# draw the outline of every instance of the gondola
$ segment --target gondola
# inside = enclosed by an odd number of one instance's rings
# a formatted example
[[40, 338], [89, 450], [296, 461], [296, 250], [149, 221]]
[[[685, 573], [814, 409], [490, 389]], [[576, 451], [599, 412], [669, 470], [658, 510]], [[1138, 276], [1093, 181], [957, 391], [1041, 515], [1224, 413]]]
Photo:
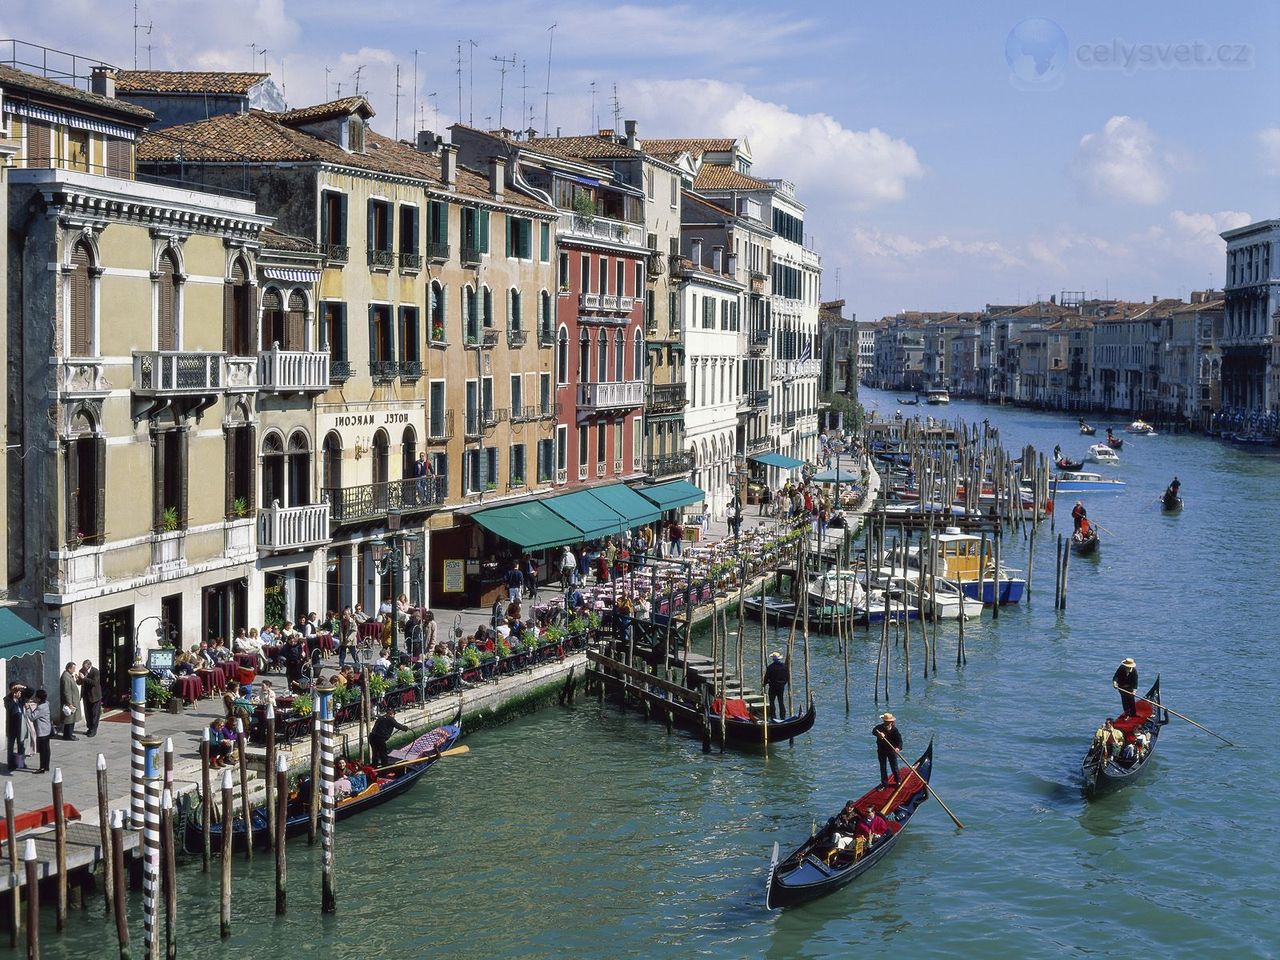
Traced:
[[1064, 456], [1055, 459], [1055, 465], [1059, 470], [1076, 471], [1083, 469], [1084, 461], [1074, 461]]
[[1116, 436], [1109, 431], [1105, 438], [1105, 441], [1108, 446], [1115, 450], [1122, 450], [1124, 443], [1124, 439]]
[[1167, 489], [1160, 499], [1161, 507], [1164, 512], [1177, 512], [1183, 509], [1183, 499], [1178, 495]]
[[843, 850], [836, 850], [833, 835], [837, 831], [834, 818], [785, 859], [778, 861], [779, 847], [774, 844], [766, 895], [766, 909], [773, 909], [796, 905], [828, 894], [850, 883], [870, 870], [888, 855], [917, 809], [928, 797], [927, 783], [931, 775], [933, 745], [932, 740], [915, 765], [915, 772], [903, 770], [898, 784], [873, 789], [856, 801], [858, 808], [873, 803], [889, 823], [890, 831], [859, 856], [855, 845]]
[[917, 398], [909, 399], [899, 398], [898, 403], [901, 405], [914, 406], [919, 404], [919, 399]]
[[1088, 436], [1092, 436], [1096, 434], [1096, 428], [1081, 421], [1079, 425], [1079, 433]]
[[1099, 539], [1096, 531], [1091, 525], [1087, 531], [1078, 530], [1073, 534], [1070, 542], [1072, 551], [1078, 555], [1090, 555], [1096, 553], [1099, 545]]
[[1124, 786], [1138, 776], [1153, 756], [1161, 728], [1169, 722], [1169, 713], [1160, 706], [1160, 680], [1158, 676], [1143, 700], [1135, 700], [1135, 715], [1126, 714], [1114, 720], [1114, 725], [1124, 732], [1126, 743], [1132, 742], [1137, 733], [1144, 732], [1150, 736], [1149, 748], [1134, 761], [1126, 763], [1117, 758], [1109, 758], [1099, 747], [1091, 746], [1082, 761], [1083, 791], [1088, 796], [1093, 796]]
[[[360, 792], [339, 800], [335, 806], [335, 820], [342, 820], [382, 804], [406, 791], [437, 762], [439, 753], [453, 746], [461, 734], [460, 716], [453, 724], [440, 727], [423, 734], [406, 746], [388, 754], [393, 761], [410, 760], [423, 756], [422, 762], [400, 768], [377, 780]], [[310, 778], [300, 783], [296, 793], [289, 798], [286, 822], [286, 837], [294, 837], [308, 832], [310, 820]], [[255, 845], [266, 845], [269, 836], [268, 811], [264, 805], [253, 808], [251, 813]], [[183, 844], [188, 853], [199, 851], [203, 844], [201, 824], [198, 813], [187, 821]], [[232, 834], [234, 847], [241, 849], [245, 846], [245, 826], [243, 815], [234, 817]], [[215, 851], [222, 850], [223, 821], [219, 818], [210, 824], [211, 849]]]
[[[723, 721], [723, 742], [727, 745], [752, 746], [763, 746], [766, 742], [772, 743], [791, 739], [808, 732], [816, 723], [816, 707], [811, 703], [803, 713], [777, 721], [770, 719], [767, 725], [767, 741], [765, 724], [758, 719], [743, 719], [726, 714]], [[712, 740], [718, 743], [722, 740], [722, 722], [718, 711], [713, 709], [714, 702], [706, 705], [704, 719], [710, 732]]]

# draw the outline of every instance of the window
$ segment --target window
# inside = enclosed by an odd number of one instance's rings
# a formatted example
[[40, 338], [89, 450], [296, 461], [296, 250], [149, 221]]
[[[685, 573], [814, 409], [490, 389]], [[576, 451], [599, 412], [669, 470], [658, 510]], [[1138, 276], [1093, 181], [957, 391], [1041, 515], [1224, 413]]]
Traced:
[[670, 292], [668, 296], [668, 320], [669, 328], [673, 331], [677, 329], [679, 313], [678, 306], [678, 294], [674, 292]]
[[656, 329], [655, 304], [655, 295], [653, 290], [645, 290], [645, 324], [647, 329]]
[[465, 451], [463, 463], [463, 494], [471, 494], [479, 492], [482, 484], [481, 473], [481, 450], [472, 448]]
[[550, 263], [550, 224], [545, 222], [539, 223], [539, 260], [544, 263]]
[[603, 422], [597, 425], [596, 434], [596, 461], [598, 469], [603, 469], [606, 461], [607, 433], [607, 425]]
[[487, 376], [481, 380], [482, 391], [481, 395], [482, 403], [482, 415], [484, 423], [488, 424], [493, 422], [495, 414], [494, 409], [493, 377]]
[[329, 301], [322, 303], [322, 333], [324, 340], [322, 347], [328, 347], [331, 361], [348, 361], [347, 327], [346, 308], [344, 303]]
[[429, 204], [428, 211], [428, 254], [432, 259], [441, 260], [447, 259], [449, 255], [449, 228], [448, 224], [449, 206], [447, 202], [433, 199]]
[[492, 291], [489, 287], [485, 286], [482, 293], [482, 320], [484, 328], [492, 328], [494, 324], [493, 299]]
[[344, 248], [340, 259], [345, 259], [345, 249], [348, 243], [347, 236], [347, 195], [338, 192], [325, 190], [321, 194], [321, 223], [320, 240], [324, 254], [332, 256], [336, 253], [335, 246]]
[[177, 273], [177, 266], [172, 254], [167, 251], [160, 256], [157, 284], [157, 349], [164, 351], [176, 351], [179, 347], [180, 339], [179, 330], [180, 280]]
[[371, 366], [371, 374], [375, 373], [375, 365], [394, 361], [396, 352], [395, 347], [395, 332], [392, 325], [391, 306], [384, 304], [371, 304], [369, 308], [369, 355]]
[[511, 414], [513, 419], [518, 416], [523, 416], [522, 403], [522, 377], [518, 374], [512, 374], [510, 377], [510, 402]]
[[557, 345], [556, 366], [557, 384], [568, 384], [568, 333], [565, 327], [561, 326], [559, 330]]
[[442, 344], [447, 342], [447, 329], [446, 325], [447, 311], [447, 293], [441, 282], [433, 280], [428, 289], [428, 306], [429, 338], [431, 343], [438, 343]]
[[52, 132], [50, 124], [29, 119], [26, 124], [27, 145], [26, 154], [26, 167], [44, 167], [50, 165], [52, 158]]
[[568, 429], [567, 425], [558, 425], [556, 433], [556, 463], [558, 471], [567, 471], [567, 464], [568, 460], [567, 449], [567, 439]]
[[525, 444], [512, 444], [509, 453], [509, 483], [513, 486], [524, 485], [526, 481], [525, 464]]
[[587, 424], [580, 424], [578, 432], [578, 451], [579, 455], [578, 460], [580, 471], [584, 471], [588, 462], [588, 452], [589, 428]]
[[401, 441], [402, 453], [401, 478], [406, 479], [414, 477], [415, 464], [417, 453], [417, 436], [413, 426], [409, 425], [404, 428]]
[[644, 174], [647, 198], [652, 201], [655, 197], [655, 175], [653, 169], [645, 169]]
[[[615, 421], [614, 437], [614, 452], [615, 466], [619, 466], [622, 461], [623, 457], [624, 419], [619, 419]], [[618, 472], [622, 472], [620, 466]]]
[[369, 264], [377, 266], [390, 266], [393, 247], [393, 205], [385, 200], [369, 199], [368, 206], [367, 248], [369, 253]]
[[463, 289], [463, 338], [465, 343], [474, 344], [478, 342], [479, 334], [478, 295], [475, 289], [469, 286]]
[[303, 506], [310, 504], [311, 458], [308, 435], [300, 430], [296, 430], [289, 436], [286, 460], [286, 489], [288, 506]]
[[182, 428], [168, 428], [152, 431], [153, 455], [153, 527], [156, 532], [170, 532], [176, 530], [185, 530], [187, 523], [187, 430]]
[[644, 379], [645, 355], [645, 343], [641, 332], [638, 328], [634, 333], [633, 342], [633, 379], [638, 380]]
[[357, 117], [351, 117], [348, 122], [348, 147], [351, 153], [363, 153], [365, 148], [364, 145], [364, 123], [362, 119]]
[[402, 364], [420, 364], [422, 359], [419, 320], [419, 312], [417, 306], [400, 306], [400, 312], [399, 333], [400, 337], [400, 359]]
[[632, 296], [639, 299], [641, 292], [644, 288], [643, 265], [640, 261], [633, 262], [634, 274], [634, 283]]
[[307, 307], [306, 298], [301, 290], [296, 289], [291, 291], [288, 300], [283, 345], [285, 350], [294, 351], [301, 351], [307, 349]]
[[597, 377], [598, 381], [603, 382], [607, 381], [610, 375], [609, 360], [609, 337], [607, 331], [601, 330], [598, 334], [598, 348]]
[[538, 303], [538, 328], [540, 341], [545, 344], [550, 344], [553, 326], [552, 319], [552, 303], [550, 294], [545, 290], [539, 292]]
[[509, 322], [509, 331], [514, 333], [521, 331], [522, 327], [521, 304], [521, 292], [516, 288], [511, 288], [508, 292]]
[[555, 441], [550, 438], [539, 440], [537, 444], [537, 483], [548, 483], [553, 481], [555, 468]]
[[465, 433], [470, 436], [476, 436], [480, 435], [479, 418], [479, 387], [476, 380], [467, 380], [465, 386]]
[[602, 295], [607, 295], [609, 291], [609, 260], [603, 256], [600, 261], [600, 267], [598, 279], [599, 287], [597, 292]]
[[449, 476], [448, 455], [444, 452], [436, 452], [429, 457], [436, 485], [436, 494], [441, 497], [448, 497]]
[[94, 308], [93, 259], [89, 245], [82, 241], [76, 243], [72, 252], [69, 284], [70, 290], [70, 316], [68, 353], [72, 356], [92, 356], [94, 352]]
[[430, 383], [429, 390], [429, 403], [428, 414], [429, 418], [428, 437], [433, 438], [443, 438], [446, 434], [446, 414], [447, 406], [445, 388], [445, 382], [437, 380]]
[[105, 438], [94, 436], [94, 424], [87, 414], [76, 414], [72, 424], [72, 439], [64, 443], [64, 453], [67, 505], [67, 541], [73, 545], [81, 542], [95, 544], [102, 542], [104, 531], [105, 503]]
[[553, 397], [551, 385], [551, 377], [549, 373], [539, 373], [539, 413], [544, 416], [552, 414], [552, 409]]
[[702, 299], [702, 329], [714, 329], [715, 325], [715, 302], [712, 297], [704, 296]]
[[484, 447], [484, 483], [486, 491], [496, 489], [500, 475], [498, 458], [499, 452], [497, 447]]
[[680, 179], [676, 176], [670, 177], [670, 205], [673, 209], [678, 207], [679, 201]]
[[624, 380], [625, 340], [624, 334], [622, 330], [618, 330], [615, 335], [615, 355], [614, 359], [615, 365], [615, 380], [620, 382]]
[[[402, 256], [416, 256], [420, 253], [419, 236], [419, 207], [408, 205], [401, 205], [399, 213], [399, 249]], [[402, 265], [410, 265], [405, 263], [402, 258]]]
[[589, 254], [582, 254], [580, 260], [580, 288], [582, 292], [589, 292], [591, 285], [591, 260]]
[[620, 297], [625, 295], [625, 276], [626, 262], [619, 258], [616, 262], [616, 294]]
[[262, 294], [261, 343], [260, 349], [264, 351], [271, 350], [273, 343], [278, 347], [282, 345], [285, 337], [284, 332], [285, 325], [283, 301], [280, 291], [274, 288], [269, 288]]
[[463, 260], [470, 262], [478, 261], [480, 255], [489, 253], [489, 231], [490, 211], [473, 207], [463, 207], [462, 212], [462, 230]]
[[532, 223], [530, 219], [508, 215], [506, 219], [507, 227], [507, 254], [509, 258], [532, 259]]
[[255, 352], [251, 306], [251, 288], [248, 282], [248, 272], [243, 258], [237, 256], [231, 267], [229, 282], [224, 285], [224, 351], [235, 356], [249, 356]]
[[338, 490], [342, 487], [341, 476], [341, 463], [342, 455], [341, 436], [336, 432], [332, 431], [326, 435], [322, 448], [322, 484], [325, 490]]
[[68, 149], [66, 165], [69, 169], [85, 172], [90, 172], [90, 134], [86, 131], [73, 129], [67, 131], [67, 145]]
[[590, 334], [588, 330], [580, 329], [579, 339], [578, 380], [581, 384], [590, 382]]

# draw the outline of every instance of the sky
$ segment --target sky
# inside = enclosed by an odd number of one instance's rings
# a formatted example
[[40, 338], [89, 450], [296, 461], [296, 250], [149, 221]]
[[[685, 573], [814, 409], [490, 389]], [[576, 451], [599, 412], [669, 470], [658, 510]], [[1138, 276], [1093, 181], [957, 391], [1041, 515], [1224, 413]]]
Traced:
[[1067, 290], [1137, 300], [1221, 286], [1225, 256], [1219, 232], [1280, 213], [1280, 4], [1250, 0], [1222, 6], [1187, 0], [1050, 3], [875, 3], [828, 0], [789, 5], [756, 0], [634, 3], [521, 0], [446, 4], [405, 0], [139, 0], [137, 29], [129, 0], [3, 0], [0, 34], [125, 66], [138, 66], [164, 69], [267, 69], [295, 107], [356, 92], [356, 78], [377, 112], [374, 128], [393, 135], [410, 138], [414, 128], [443, 129], [456, 120], [574, 134], [614, 125], [615, 115], [639, 121], [639, 137], [740, 136], [751, 142], [757, 176], [790, 179], [805, 205], [809, 242], [823, 258], [823, 298], [847, 300], [846, 312], [868, 320], [906, 310], [977, 310], [987, 303], [1026, 303]]

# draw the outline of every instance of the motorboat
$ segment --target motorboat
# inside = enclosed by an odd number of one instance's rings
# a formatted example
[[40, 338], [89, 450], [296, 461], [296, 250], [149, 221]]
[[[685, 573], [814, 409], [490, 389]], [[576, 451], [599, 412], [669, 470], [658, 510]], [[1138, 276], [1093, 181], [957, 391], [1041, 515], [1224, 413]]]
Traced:
[[1140, 419], [1136, 419], [1126, 428], [1126, 432], [1136, 435], [1152, 436], [1156, 434], [1154, 429], [1151, 425]]
[[861, 581], [862, 573], [846, 568], [823, 573], [810, 578], [808, 590], [811, 605], [820, 607], [832, 604], [837, 604], [858, 606], [862, 605], [865, 594]]
[[1101, 474], [1077, 471], [1062, 471], [1052, 481], [1051, 488], [1058, 493], [1101, 492], [1123, 492], [1126, 487], [1126, 482], [1102, 476]]
[[1002, 605], [1021, 602], [1025, 592], [1026, 579], [1015, 575], [1018, 571], [1000, 567], [998, 574], [989, 547], [986, 557], [982, 556], [982, 538], [976, 535], [962, 533], [958, 527], [947, 527], [942, 534], [934, 534], [931, 540], [931, 547], [937, 560], [937, 569], [942, 578], [956, 583], [967, 597], [978, 600], [989, 606], [997, 601], [996, 579], [999, 583], [998, 602]]
[[908, 589], [908, 597], [911, 602], [918, 602], [918, 593], [922, 588], [924, 592], [923, 602], [926, 615], [943, 620], [958, 620], [962, 614], [966, 619], [980, 616], [984, 605], [980, 600], [966, 596], [957, 584], [940, 577], [934, 577], [931, 584], [916, 582]]
[[1088, 452], [1088, 460], [1101, 464], [1119, 464], [1120, 458], [1116, 451], [1105, 443], [1091, 445]]
[[942, 405], [951, 403], [949, 393], [945, 388], [938, 387], [929, 389], [926, 393], [926, 403], [930, 405]]

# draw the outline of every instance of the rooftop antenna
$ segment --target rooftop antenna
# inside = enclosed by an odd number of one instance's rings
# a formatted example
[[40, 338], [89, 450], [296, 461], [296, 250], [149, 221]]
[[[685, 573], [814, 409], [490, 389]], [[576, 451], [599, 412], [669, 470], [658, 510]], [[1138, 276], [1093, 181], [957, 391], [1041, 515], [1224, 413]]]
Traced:
[[509, 67], [513, 67], [519, 61], [514, 53], [511, 58], [507, 58], [499, 56], [494, 56], [490, 59], [500, 64], [500, 96], [498, 120], [498, 128], [501, 129], [503, 125], [504, 106], [505, 96], [505, 74]]
[[621, 106], [617, 94], [617, 85], [615, 81], [612, 85], [613, 125], [614, 124], [613, 128], [616, 134], [620, 129]]
[[474, 51], [478, 46], [478, 42], [468, 39], [469, 48], [469, 94], [468, 121], [470, 125], [474, 125]]
[[431, 103], [433, 114], [433, 128], [438, 131], [440, 128], [438, 101], [438, 92], [433, 91], [427, 95]]
[[589, 85], [591, 93], [591, 106], [589, 120], [588, 134], [595, 132], [599, 129], [597, 112], [596, 107], [596, 81], [592, 80]]
[[148, 70], [152, 70], [152, 52], [153, 46], [149, 41], [146, 45], [147, 54]]
[[335, 88], [335, 99], [341, 99], [341, 81], [336, 81]]
[[395, 83], [395, 102], [394, 125], [394, 134], [393, 138], [398, 141], [399, 139], [398, 133], [399, 119], [399, 105], [401, 97], [400, 66], [397, 62], [396, 66]]
[[522, 93], [521, 114], [521, 123], [526, 125], [529, 118], [529, 108], [527, 102], [527, 91], [528, 87], [527, 78], [527, 60], [521, 62], [522, 80], [521, 89]]
[[282, 98], [285, 100], [287, 107], [287, 97], [285, 79], [285, 57], [281, 55], [280, 62], [280, 89]]
[[355, 96], [360, 96], [360, 84], [362, 71], [366, 68], [366, 65], [360, 65], [355, 70], [353, 74], [355, 82]]
[[258, 46], [255, 41], [247, 45], [251, 47], [251, 71], [256, 71], [257, 63], [256, 65], [256, 60], [258, 53]]
[[549, 119], [549, 100], [551, 93], [550, 87], [552, 56], [554, 34], [557, 24], [553, 23], [548, 29], [549, 35], [546, 80], [546, 84], [544, 92], [544, 116], [543, 131], [546, 132], [550, 130]]
[[140, 23], [138, 19], [138, 5], [137, 0], [134, 0], [133, 7], [133, 68], [136, 70], [138, 66], [138, 32], [141, 27], [147, 36], [151, 35], [153, 24], [150, 20], [144, 24]]
[[325, 100], [329, 101], [330, 75], [333, 69], [325, 65], [324, 69], [325, 79]]
[[265, 47], [257, 54], [263, 57], [263, 68], [262, 72], [269, 73], [267, 66], [267, 55], [268, 51]]
[[418, 58], [420, 51], [415, 48], [413, 52], [414, 57], [413, 80], [413, 115], [419, 128], [421, 128], [422, 124], [419, 112], [418, 87]]
[[457, 86], [458, 100], [458, 108], [457, 113], [458, 121], [460, 124], [463, 116], [462, 105], [462, 40], [457, 42], [456, 65]]

